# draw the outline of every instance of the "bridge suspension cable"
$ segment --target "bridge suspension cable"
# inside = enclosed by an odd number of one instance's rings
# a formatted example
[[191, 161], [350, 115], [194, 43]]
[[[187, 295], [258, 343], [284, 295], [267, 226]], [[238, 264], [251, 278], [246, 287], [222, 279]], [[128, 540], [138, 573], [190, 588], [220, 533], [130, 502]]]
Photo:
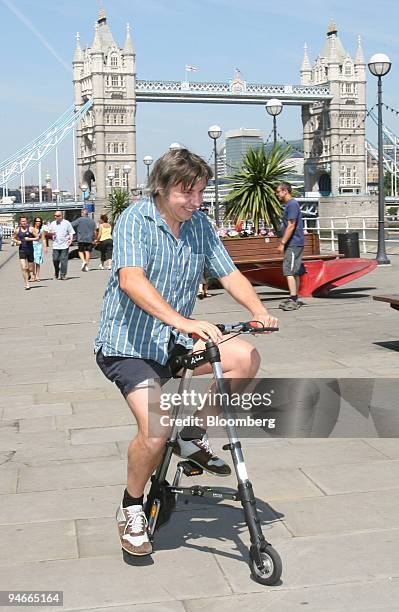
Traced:
[[74, 129], [76, 125], [93, 105], [93, 99], [90, 98], [84, 105], [77, 110], [72, 106], [65, 112], [46, 130], [39, 136], [0, 164], [0, 185], [7, 185], [10, 180], [16, 176], [23, 175], [30, 168], [46, 157], [52, 150], [56, 148], [65, 137]]

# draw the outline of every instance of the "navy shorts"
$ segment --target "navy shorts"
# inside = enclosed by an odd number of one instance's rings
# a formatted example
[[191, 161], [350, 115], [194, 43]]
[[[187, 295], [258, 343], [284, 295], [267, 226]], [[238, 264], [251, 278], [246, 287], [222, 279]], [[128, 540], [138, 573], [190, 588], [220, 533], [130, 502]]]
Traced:
[[28, 252], [20, 250], [19, 253], [19, 259], [25, 259], [29, 262], [27, 263], [34, 263], [34, 254], [32, 249], [32, 252]]
[[160, 364], [154, 360], [130, 357], [112, 356], [104, 356], [100, 348], [96, 355], [96, 360], [99, 367], [104, 374], [110, 381], [115, 383], [125, 398], [129, 395], [136, 386], [144, 381], [151, 379], [155, 379], [159, 380], [161, 386], [176, 375], [169, 363], [170, 359], [177, 355], [187, 354], [188, 350], [180, 344], [173, 345], [169, 353], [169, 361], [164, 365]]

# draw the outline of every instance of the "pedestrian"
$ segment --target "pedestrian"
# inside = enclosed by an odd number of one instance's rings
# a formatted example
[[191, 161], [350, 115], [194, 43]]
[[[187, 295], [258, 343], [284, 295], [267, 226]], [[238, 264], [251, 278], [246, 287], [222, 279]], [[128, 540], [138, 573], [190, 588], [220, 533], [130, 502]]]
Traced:
[[2, 250], [3, 238], [3, 228], [1, 224], [0, 226], [0, 251]]
[[36, 281], [40, 281], [40, 268], [43, 263], [44, 259], [44, 255], [47, 251], [46, 238], [46, 232], [44, 231], [43, 220], [41, 217], [35, 217], [33, 224], [33, 233], [38, 239], [33, 242], [34, 262], [33, 269], [32, 282]]
[[79, 257], [81, 260], [81, 270], [86, 272], [90, 271], [88, 267], [96, 230], [96, 225], [94, 220], [88, 217], [89, 213], [87, 208], [83, 208], [81, 212], [81, 217], [72, 222], [72, 226], [76, 232], [77, 236], [78, 250]]
[[30, 289], [29, 281], [30, 277], [33, 272], [34, 257], [33, 242], [38, 238], [33, 234], [33, 229], [30, 225], [26, 216], [21, 216], [19, 220], [19, 224], [15, 229], [13, 237], [14, 244], [19, 246], [19, 260], [26, 291]]
[[[143, 508], [144, 487], [160, 460], [165, 446], [166, 436], [150, 437], [148, 430], [149, 389], [154, 381], [158, 400], [161, 392], [156, 380], [172, 378], [170, 359], [173, 355], [185, 353], [193, 346], [192, 333], [202, 338], [195, 346], [201, 351], [209, 338], [218, 343], [223, 337], [219, 329], [209, 321], [192, 319], [199, 280], [206, 265], [211, 275], [219, 280], [226, 291], [240, 304], [249, 310], [253, 319], [268, 327], [277, 325], [277, 320], [269, 314], [249, 282], [236, 268], [206, 215], [199, 212], [205, 188], [212, 175], [212, 170], [203, 159], [184, 148], [168, 152], [156, 162], [150, 176], [148, 188], [150, 194], [124, 210], [118, 219], [114, 231], [113, 267], [105, 294], [99, 330], [95, 343], [96, 361], [106, 377], [117, 384], [137, 421], [138, 431], [128, 448], [128, 482], [116, 516], [122, 548], [132, 555], [148, 555], [152, 550], [147, 531], [147, 521]], [[179, 456], [193, 460], [210, 473], [220, 476], [229, 476], [231, 468], [212, 451], [205, 429], [194, 427], [181, 430], [174, 449]], [[228, 378], [242, 379], [255, 377], [260, 364], [259, 354], [252, 345], [239, 338], [233, 338], [228, 345], [220, 343], [222, 366]], [[195, 370], [195, 374], [208, 375], [212, 372], [211, 364], [204, 364]]]
[[298, 293], [300, 281], [300, 277], [304, 272], [304, 267], [302, 262], [304, 246], [304, 233], [302, 216], [300, 206], [297, 200], [292, 197], [292, 188], [290, 184], [286, 182], [281, 182], [276, 189], [276, 194], [278, 198], [284, 205], [283, 217], [280, 231], [281, 239], [277, 251], [284, 255], [283, 264], [283, 275], [287, 278], [287, 282], [290, 296], [278, 306], [285, 311], [297, 310], [303, 303], [298, 300]]
[[69, 248], [72, 242], [75, 232], [70, 222], [63, 218], [63, 213], [58, 209], [54, 214], [54, 221], [51, 222], [50, 227], [50, 232], [53, 242], [53, 260], [55, 279], [66, 280], [67, 269], [68, 265], [68, 256]]
[[96, 244], [97, 248], [100, 252], [101, 257], [101, 261], [99, 267], [101, 269], [106, 269], [111, 270], [112, 266], [112, 254], [113, 248], [112, 231], [112, 227], [108, 220], [108, 216], [104, 214], [100, 216], [100, 223], [96, 235]]

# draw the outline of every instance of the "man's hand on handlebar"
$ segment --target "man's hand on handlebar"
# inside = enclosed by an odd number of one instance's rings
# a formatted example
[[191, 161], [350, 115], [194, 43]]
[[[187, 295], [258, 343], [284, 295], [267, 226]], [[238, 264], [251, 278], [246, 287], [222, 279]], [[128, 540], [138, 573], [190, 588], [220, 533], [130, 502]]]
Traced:
[[218, 344], [223, 338], [222, 332], [214, 325], [207, 321], [193, 320], [189, 319], [185, 319], [184, 322], [176, 329], [180, 332], [192, 335], [193, 339], [198, 339], [198, 337], [203, 340], [206, 341], [210, 339], [215, 343]]
[[278, 320], [277, 318], [272, 316], [266, 311], [265, 312], [255, 313], [253, 313], [252, 318], [253, 321], [259, 322], [259, 327], [261, 327], [261, 323], [264, 327], [268, 327], [277, 328], [278, 326]]

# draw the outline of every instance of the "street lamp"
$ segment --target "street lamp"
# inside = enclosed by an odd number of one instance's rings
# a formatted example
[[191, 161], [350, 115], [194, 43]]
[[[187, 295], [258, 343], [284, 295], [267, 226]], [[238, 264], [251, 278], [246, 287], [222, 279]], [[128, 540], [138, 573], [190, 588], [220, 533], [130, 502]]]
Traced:
[[214, 147], [214, 174], [215, 196], [215, 201], [214, 205], [215, 209], [215, 223], [218, 228], [220, 223], [219, 212], [218, 184], [217, 152], [217, 139], [222, 135], [222, 129], [217, 125], [212, 125], [208, 130], [208, 136], [213, 139]]
[[384, 226], [385, 210], [384, 180], [383, 157], [383, 132], [382, 109], [382, 77], [389, 73], [391, 66], [391, 62], [388, 56], [381, 53], [376, 53], [370, 59], [368, 65], [369, 70], [373, 75], [378, 77], [378, 244], [376, 260], [379, 265], [389, 264], [390, 262], [387, 256], [385, 246]]
[[131, 166], [127, 164], [123, 166], [123, 173], [125, 174], [126, 178], [127, 192], [129, 196], [129, 174], [131, 171]]
[[110, 186], [110, 190], [111, 196], [113, 193], [113, 183], [115, 176], [115, 172], [111, 170], [107, 173], [107, 175], [109, 182]]
[[82, 196], [83, 206], [85, 203], [85, 193], [88, 191], [89, 187], [88, 183], [84, 182], [80, 185], [80, 188], [82, 192]]
[[59, 189], [53, 189], [52, 192], [53, 196], [54, 195], [56, 199], [56, 203], [60, 202], [59, 201], [59, 197], [60, 191]]
[[143, 163], [146, 165], [147, 169], [147, 186], [149, 181], [150, 167], [153, 162], [153, 160], [152, 156], [148, 155], [145, 155], [143, 158]]
[[170, 144], [169, 149], [171, 151], [179, 150], [184, 148], [181, 144], [177, 142], [174, 142]]
[[276, 117], [281, 113], [283, 109], [283, 105], [281, 101], [277, 99], [269, 99], [266, 104], [266, 110], [273, 118], [273, 124], [274, 146], [276, 146], [277, 138], [277, 128]]

